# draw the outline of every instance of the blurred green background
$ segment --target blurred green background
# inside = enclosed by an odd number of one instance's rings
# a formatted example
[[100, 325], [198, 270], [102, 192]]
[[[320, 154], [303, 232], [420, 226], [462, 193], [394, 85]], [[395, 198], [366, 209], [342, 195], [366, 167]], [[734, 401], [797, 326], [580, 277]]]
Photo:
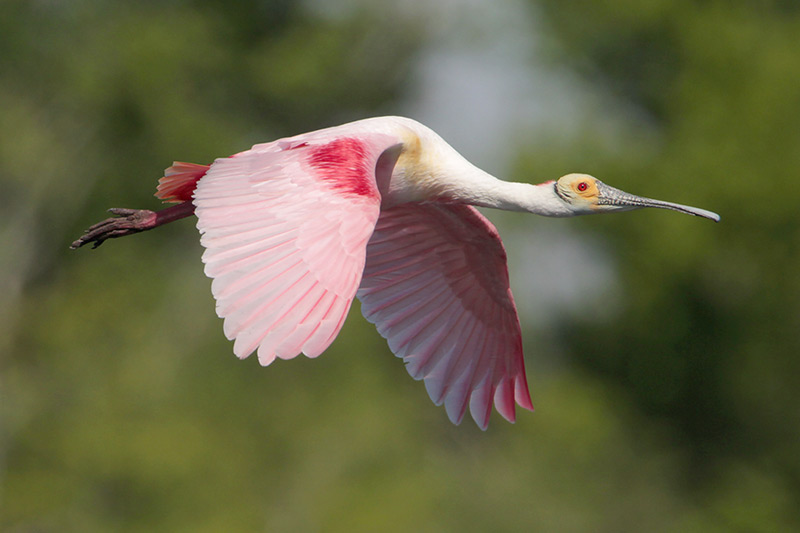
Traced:
[[[116, 531], [798, 531], [800, 519], [800, 3], [783, 1], [682, 2], [673, 0], [396, 2], [253, 0], [111, 1], [3, 0], [0, 11], [0, 530], [9, 532]], [[175, 159], [203, 163], [279, 137], [379, 114], [407, 114], [435, 128], [470, 160], [508, 180], [539, 182], [573, 171], [589, 172], [629, 192], [705, 207], [723, 215], [720, 224], [657, 210], [561, 221], [489, 211], [504, 237], [523, 326], [529, 379], [536, 409], [511, 426], [495, 414], [485, 434], [468, 421], [453, 427], [358, 312], [357, 303], [339, 338], [323, 356], [260, 367], [254, 358], [237, 362], [216, 315], [193, 222], [183, 221], [147, 234], [72, 253], [68, 244], [110, 207], [158, 208], [152, 195], [161, 171]]]

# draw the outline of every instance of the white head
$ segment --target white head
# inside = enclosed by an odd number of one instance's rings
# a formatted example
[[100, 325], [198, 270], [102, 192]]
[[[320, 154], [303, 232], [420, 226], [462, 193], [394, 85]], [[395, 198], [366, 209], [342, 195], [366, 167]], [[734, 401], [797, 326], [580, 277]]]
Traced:
[[629, 210], [647, 207], [668, 209], [696, 216], [707, 218], [717, 222], [721, 219], [718, 214], [705, 210], [684, 205], [637, 196], [609, 186], [589, 175], [573, 173], [562, 177], [552, 184], [555, 195], [564, 203], [566, 208], [574, 215], [589, 214]]

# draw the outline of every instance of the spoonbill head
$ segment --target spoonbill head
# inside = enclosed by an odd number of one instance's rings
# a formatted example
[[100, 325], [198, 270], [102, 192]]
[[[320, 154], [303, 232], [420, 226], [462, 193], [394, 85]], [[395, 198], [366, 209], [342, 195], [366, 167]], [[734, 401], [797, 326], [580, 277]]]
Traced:
[[673, 210], [687, 214], [705, 218], [718, 222], [720, 218], [718, 214], [702, 209], [675, 203], [652, 199], [628, 193], [607, 185], [598, 179], [587, 174], [573, 173], [561, 177], [554, 184], [554, 192], [572, 211], [573, 215], [604, 213], [618, 211], [625, 211], [647, 207]]

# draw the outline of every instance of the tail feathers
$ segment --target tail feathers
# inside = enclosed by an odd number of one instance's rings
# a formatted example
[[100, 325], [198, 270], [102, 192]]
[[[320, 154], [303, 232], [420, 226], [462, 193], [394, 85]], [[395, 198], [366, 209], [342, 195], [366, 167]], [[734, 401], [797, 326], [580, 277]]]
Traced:
[[172, 166], [166, 169], [164, 177], [160, 179], [155, 196], [166, 202], [176, 203], [190, 201], [198, 180], [207, 173], [210, 166], [183, 162], [174, 162]]

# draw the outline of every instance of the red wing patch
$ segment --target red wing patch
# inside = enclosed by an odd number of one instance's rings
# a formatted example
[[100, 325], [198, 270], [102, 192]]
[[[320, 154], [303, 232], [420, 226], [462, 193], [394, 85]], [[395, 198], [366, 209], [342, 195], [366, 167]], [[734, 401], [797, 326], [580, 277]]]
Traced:
[[198, 180], [206, 174], [210, 166], [190, 163], [178, 162], [174, 162], [172, 166], [166, 169], [164, 177], [160, 179], [155, 196], [161, 199], [165, 202], [177, 203], [191, 200]]
[[374, 171], [371, 167], [371, 159], [367, 145], [358, 139], [350, 138], [342, 138], [311, 148], [308, 162], [317, 172], [324, 181], [334, 188], [348, 194], [377, 198], [379, 197], [374, 177]]

